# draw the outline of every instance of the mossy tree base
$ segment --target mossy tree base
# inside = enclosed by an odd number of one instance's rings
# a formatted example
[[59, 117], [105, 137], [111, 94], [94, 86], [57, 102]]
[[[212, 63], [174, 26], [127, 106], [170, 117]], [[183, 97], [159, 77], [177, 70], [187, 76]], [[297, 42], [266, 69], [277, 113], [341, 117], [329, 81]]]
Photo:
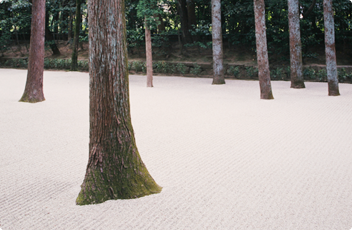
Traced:
[[121, 153], [116, 152], [116, 153], [105, 154], [99, 153], [109, 157], [96, 165], [95, 164], [93, 159], [91, 159], [87, 169], [86, 175], [79, 194], [76, 200], [76, 204], [79, 205], [95, 204], [104, 202], [108, 200], [125, 199], [129, 199], [141, 197], [161, 192], [162, 188], [158, 185], [156, 183], [149, 173], [145, 166], [141, 160], [139, 154], [135, 152], [134, 157], [121, 157]]
[[112, 199], [128, 199], [140, 197], [160, 192], [161, 190], [149, 173], [140, 156], [137, 149], [131, 120], [129, 98], [129, 86], [125, 20], [125, 10], [124, 0], [109, 1], [91, 0], [89, 4], [89, 46], [90, 104], [90, 131], [89, 158], [85, 176], [81, 189], [76, 201], [78, 205], [96, 204]]

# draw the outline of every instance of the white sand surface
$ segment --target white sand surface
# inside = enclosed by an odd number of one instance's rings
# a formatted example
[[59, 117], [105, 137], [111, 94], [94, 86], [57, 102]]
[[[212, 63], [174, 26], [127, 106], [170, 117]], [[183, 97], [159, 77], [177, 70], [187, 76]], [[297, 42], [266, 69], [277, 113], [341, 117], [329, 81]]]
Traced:
[[45, 102], [31, 104], [18, 102], [23, 93], [27, 70], [0, 69], [0, 226], [1, 230], [20, 229], [240, 229], [252, 229], [347, 230], [352, 228], [352, 84], [340, 84], [340, 97], [327, 97], [327, 83], [306, 83], [306, 89], [290, 89], [290, 82], [272, 82], [275, 100], [259, 100], [259, 83], [255, 81], [227, 80], [225, 85], [211, 85], [211, 79], [172, 77], [154, 77], [154, 88], [147, 88], [145, 76], [130, 76], [130, 88], [132, 120], [140, 153], [152, 176], [163, 189], [162, 193], [132, 200], [113, 200], [97, 205], [78, 206], [74, 204], [83, 180], [88, 159], [89, 125], [89, 77], [87, 73], [44, 71]]

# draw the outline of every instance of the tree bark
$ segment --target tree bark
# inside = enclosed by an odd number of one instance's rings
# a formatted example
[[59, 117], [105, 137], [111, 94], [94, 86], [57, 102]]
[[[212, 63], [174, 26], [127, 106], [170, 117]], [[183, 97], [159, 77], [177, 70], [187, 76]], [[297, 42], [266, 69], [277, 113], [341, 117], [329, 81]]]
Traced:
[[192, 27], [196, 25], [197, 24], [196, 20], [195, 9], [195, 5], [193, 0], [186, 0], [187, 4], [188, 23], [189, 28], [192, 29]]
[[260, 99], [274, 99], [272, 93], [270, 75], [268, 55], [267, 48], [266, 27], [265, 22], [265, 5], [264, 0], [254, 0], [255, 25], [256, 35], [257, 58], [258, 66], [258, 72], [260, 87]]
[[30, 103], [40, 102], [45, 100], [43, 92], [43, 83], [44, 61], [44, 47], [45, 25], [45, 0], [36, 0], [32, 5], [32, 14], [31, 29], [30, 46], [28, 67], [27, 78], [25, 89], [21, 99], [19, 100], [22, 102], [32, 102]]
[[301, 38], [300, 31], [299, 4], [299, 0], [288, 0], [289, 22], [290, 45], [290, 66], [291, 74], [290, 72], [291, 80], [291, 88], [305, 88], [302, 69], [302, 53]]
[[90, 0], [88, 4], [89, 16], [89, 56], [90, 94], [90, 131], [89, 158], [85, 177], [75, 204], [82, 205], [100, 203], [110, 199], [130, 199], [160, 192], [161, 188], [154, 181], [141, 159], [136, 146], [130, 113], [128, 77], [128, 68], [124, 0], [107, 1], [103, 0]]
[[328, 90], [329, 97], [330, 96], [336, 96], [340, 95], [339, 90], [338, 84], [337, 69], [336, 56], [335, 41], [334, 20], [332, 6], [332, 0], [324, 0], [323, 4], [324, 6], [324, 22], [325, 44], [326, 66], [327, 70]]
[[53, 53], [53, 55], [59, 55], [61, 54], [54, 40], [54, 38], [51, 31], [49, 29], [49, 16], [48, 12], [46, 12], [45, 27], [45, 40], [50, 42], [50, 45], [49, 45]]
[[190, 43], [192, 42], [192, 38], [190, 32], [189, 33], [188, 18], [188, 13], [187, 9], [186, 0], [177, 0], [177, 6], [180, 17], [181, 24], [181, 28], [183, 41], [185, 43]]
[[77, 71], [78, 65], [78, 53], [79, 39], [81, 24], [81, 18], [82, 20], [81, 13], [81, 0], [76, 0], [76, 13], [75, 22], [74, 35], [73, 46], [71, 68], [72, 71]]
[[212, 7], [212, 35], [213, 57], [213, 80], [212, 84], [225, 84], [223, 65], [223, 49], [222, 38], [221, 17], [221, 0], [213, 0], [211, 1]]
[[147, 24], [146, 19], [145, 22], [145, 36], [146, 54], [146, 59], [147, 77], [147, 87], [153, 87], [153, 72], [152, 55], [152, 47], [151, 36], [151, 32], [149, 27]]

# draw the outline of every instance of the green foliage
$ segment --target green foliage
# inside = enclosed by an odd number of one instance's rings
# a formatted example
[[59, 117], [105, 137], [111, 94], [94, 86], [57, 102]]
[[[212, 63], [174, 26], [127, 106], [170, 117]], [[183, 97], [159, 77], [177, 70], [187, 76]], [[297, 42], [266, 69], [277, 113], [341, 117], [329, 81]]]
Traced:
[[230, 74], [234, 74], [232, 75], [236, 78], [238, 78], [240, 70], [239, 71], [239, 66], [231, 66], [228, 71], [229, 73]]
[[190, 73], [195, 75], [199, 75], [201, 72], [202, 71], [201, 66], [196, 63], [193, 65], [193, 68], [191, 68]]
[[352, 81], [352, 72], [348, 74], [345, 69], [346, 68], [340, 68], [342, 69], [338, 69], [338, 78], [339, 82], [341, 82], [342, 83], [347, 81], [350, 82]]
[[184, 64], [180, 63], [179, 62], [176, 66], [177, 72], [182, 75], [184, 75], [186, 72], [187, 68]]
[[250, 66], [248, 67], [246, 67], [246, 71], [247, 77], [252, 78], [253, 78], [257, 77], [258, 71], [258, 69], [254, 67]]
[[283, 68], [278, 67], [270, 71], [271, 79], [274, 80], [283, 80], [285, 79], [285, 75], [283, 71]]
[[168, 73], [169, 71], [169, 67], [168, 63], [167, 63], [164, 61], [160, 61], [153, 63], [153, 69], [155, 69], [155, 72], [158, 73]]
[[135, 61], [133, 62], [132, 63], [132, 67], [131, 68], [137, 72], [141, 72], [142, 71], [143, 63], [140, 61]]
[[303, 74], [304, 80], [314, 80], [316, 78], [315, 74], [315, 70], [311, 68], [304, 68], [303, 70]]
[[316, 81], [318, 81], [323, 82], [327, 80], [327, 73], [325, 68], [321, 69], [316, 73]]
[[146, 24], [151, 27], [153, 28], [157, 28], [155, 27], [160, 24], [159, 18], [156, 18], [155, 15], [162, 14], [162, 12], [161, 8], [159, 8], [157, 0], [139, 0], [137, 7], [136, 6], [137, 12], [137, 16], [140, 18], [144, 19]]

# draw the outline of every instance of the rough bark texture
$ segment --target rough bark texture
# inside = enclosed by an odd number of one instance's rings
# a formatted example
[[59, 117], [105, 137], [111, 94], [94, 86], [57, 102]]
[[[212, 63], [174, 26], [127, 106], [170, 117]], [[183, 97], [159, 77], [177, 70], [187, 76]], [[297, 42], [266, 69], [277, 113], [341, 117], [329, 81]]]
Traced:
[[257, 60], [258, 64], [258, 72], [260, 87], [260, 95], [261, 99], [273, 99], [273, 95], [272, 93], [270, 76], [268, 56], [267, 47], [266, 29], [265, 22], [265, 5], [264, 0], [254, 0], [255, 25], [256, 33]]
[[71, 70], [73, 71], [77, 71], [78, 65], [78, 52], [79, 40], [79, 36], [81, 24], [81, 18], [82, 20], [81, 13], [81, 9], [80, 11], [81, 5], [81, 0], [76, 0], [76, 11], [75, 24], [74, 31], [73, 48], [72, 55], [71, 60], [72, 58], [71, 66]]
[[31, 33], [30, 42], [29, 61], [28, 66], [27, 79], [25, 88], [24, 92], [20, 101], [25, 102], [29, 102], [33, 103], [43, 101], [45, 100], [43, 92], [43, 83], [44, 61], [44, 48], [45, 26], [45, 0], [35, 0], [32, 5], [32, 10]]
[[141, 159], [136, 146], [130, 115], [128, 73], [124, 0], [107, 1], [103, 0], [89, 0], [88, 6], [89, 14], [89, 52], [90, 98], [90, 130], [89, 159], [85, 177], [76, 201], [77, 205], [100, 203], [110, 199], [130, 199], [160, 192], [161, 188], [154, 181]]
[[211, 1], [212, 7], [212, 37], [213, 59], [213, 80], [212, 84], [225, 84], [224, 76], [223, 63], [223, 51], [222, 38], [221, 17], [221, 0], [213, 0]]
[[146, 59], [147, 77], [147, 87], [153, 87], [153, 74], [152, 55], [151, 32], [149, 27], [146, 22], [145, 24], [145, 35], [146, 53]]
[[302, 51], [300, 31], [299, 6], [299, 0], [288, 0], [289, 22], [290, 44], [290, 65], [291, 75], [290, 73], [291, 79], [291, 88], [305, 88], [303, 76], [302, 63]]
[[328, 90], [329, 97], [330, 96], [336, 96], [340, 95], [339, 90], [338, 84], [337, 69], [336, 56], [335, 43], [334, 20], [333, 15], [332, 4], [332, 0], [324, 0], [323, 4], [324, 6], [324, 21], [325, 43], [326, 65], [327, 70]]
[[184, 43], [190, 43], [192, 42], [192, 38], [190, 33], [189, 30], [188, 16], [187, 5], [186, 0], [177, 0], [177, 6], [180, 17], [182, 34], [182, 38]]

